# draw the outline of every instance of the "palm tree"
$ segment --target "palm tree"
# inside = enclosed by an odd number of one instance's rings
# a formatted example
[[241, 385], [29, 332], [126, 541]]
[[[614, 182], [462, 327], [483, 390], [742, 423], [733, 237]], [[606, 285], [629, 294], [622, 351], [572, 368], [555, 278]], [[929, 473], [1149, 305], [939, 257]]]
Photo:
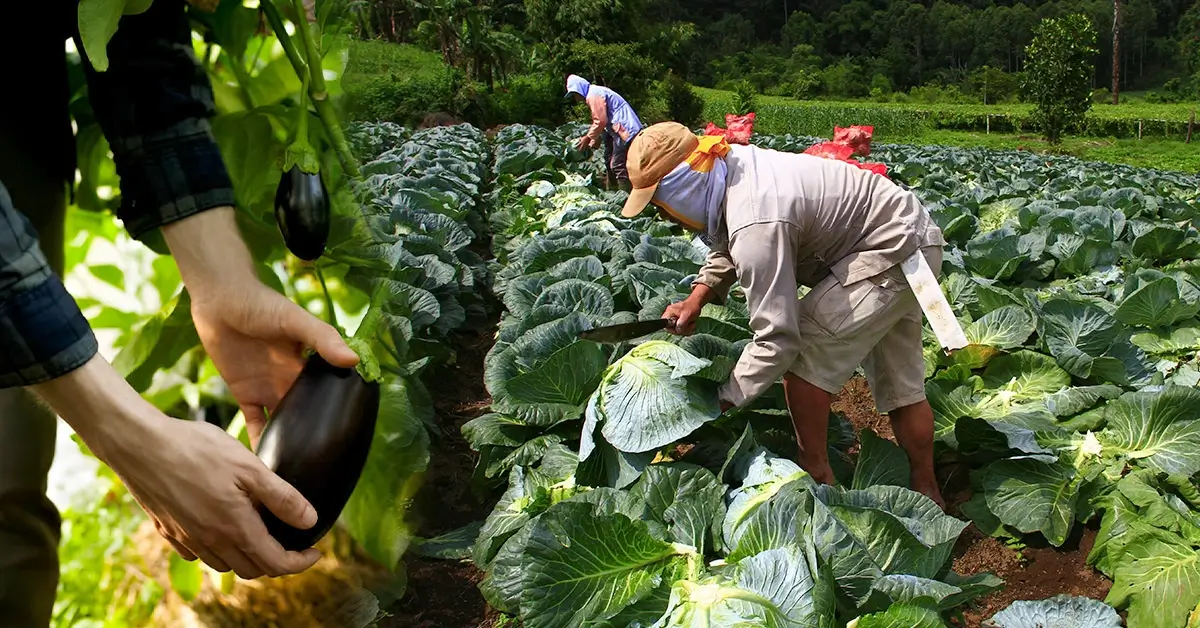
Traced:
[[1120, 33], [1122, 14], [1122, 9], [1120, 0], [1113, 0], [1114, 10], [1113, 35], [1112, 80], [1112, 104], [1116, 106], [1119, 102], [1120, 82]]
[[495, 80], [505, 81], [514, 61], [521, 42], [515, 35], [494, 29], [491, 6], [480, 4], [471, 8], [464, 17], [461, 38], [463, 55], [466, 60], [466, 70], [468, 77], [486, 83], [489, 92], [493, 91]]
[[413, 7], [424, 16], [417, 29], [420, 34], [431, 37], [436, 40], [438, 48], [446, 64], [456, 67], [462, 67], [462, 52], [461, 48], [462, 30], [461, 25], [470, 6], [468, 0], [413, 0]]

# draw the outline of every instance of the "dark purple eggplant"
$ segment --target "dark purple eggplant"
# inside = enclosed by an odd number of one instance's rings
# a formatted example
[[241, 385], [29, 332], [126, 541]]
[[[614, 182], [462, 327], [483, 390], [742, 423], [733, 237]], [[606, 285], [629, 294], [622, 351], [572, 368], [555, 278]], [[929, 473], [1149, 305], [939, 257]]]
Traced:
[[313, 261], [323, 254], [329, 236], [331, 219], [328, 192], [319, 173], [308, 174], [294, 164], [290, 169], [284, 172], [277, 187], [275, 199], [275, 215], [277, 224], [288, 248], [296, 257], [306, 261]]
[[282, 399], [263, 432], [257, 454], [271, 470], [293, 486], [314, 506], [319, 520], [311, 529], [301, 530], [284, 523], [262, 505], [259, 510], [269, 532], [287, 550], [298, 551], [311, 547], [333, 527], [350, 497], [365, 466], [374, 434], [380, 399], [380, 385], [364, 380], [357, 370], [334, 367], [315, 353], [307, 362], [298, 378]]

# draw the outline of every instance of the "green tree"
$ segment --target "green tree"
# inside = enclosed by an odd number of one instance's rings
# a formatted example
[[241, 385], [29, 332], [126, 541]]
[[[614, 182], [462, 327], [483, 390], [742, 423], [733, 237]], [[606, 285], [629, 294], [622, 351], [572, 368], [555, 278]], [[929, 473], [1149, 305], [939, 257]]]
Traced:
[[1193, 86], [1198, 94], [1200, 91], [1200, 2], [1194, 5], [1182, 16], [1178, 28], [1180, 40], [1180, 52], [1185, 66], [1188, 71], [1193, 72]]
[[968, 80], [968, 86], [971, 92], [982, 100], [984, 104], [994, 104], [1008, 99], [1017, 91], [1018, 83], [1017, 77], [1000, 69], [988, 66], [983, 66], [973, 71]]
[[643, 51], [642, 47], [636, 44], [620, 43], [603, 44], [581, 39], [573, 42], [562, 59], [560, 74], [577, 73], [592, 82], [612, 88], [621, 94], [636, 108], [646, 100], [654, 82], [662, 74], [662, 67]]
[[1026, 99], [1035, 105], [1033, 118], [1050, 144], [1057, 144], [1066, 130], [1080, 126], [1091, 105], [1091, 83], [1094, 72], [1094, 59], [1098, 52], [1095, 46], [1096, 32], [1087, 16], [1080, 14], [1072, 14], [1059, 18], [1045, 19], [1035, 30], [1034, 39], [1025, 50], [1027, 58], [1024, 85]]
[[703, 112], [704, 103], [684, 80], [672, 72], [669, 72], [660, 85], [661, 96], [666, 108], [666, 112], [670, 119], [690, 127], [699, 122]]
[[820, 49], [823, 41], [822, 25], [811, 15], [803, 11], [793, 11], [783, 28], [781, 36], [783, 47], [792, 48], [799, 45], [808, 45], [813, 49]]
[[424, 12], [427, 18], [418, 25], [417, 32], [430, 46], [435, 48], [441, 53], [446, 64], [464, 71], [469, 79], [482, 82], [492, 91], [496, 80], [504, 81], [514, 66], [521, 43], [516, 36], [496, 29], [492, 7], [485, 3], [472, 3], [467, 0], [414, 0], [414, 6]]
[[523, 0], [528, 22], [528, 34], [535, 40], [550, 44], [555, 53], [563, 53], [572, 41], [585, 40], [601, 43], [623, 43], [637, 41], [636, 27], [643, 10], [642, 4], [637, 0], [614, 2], [590, 0]]

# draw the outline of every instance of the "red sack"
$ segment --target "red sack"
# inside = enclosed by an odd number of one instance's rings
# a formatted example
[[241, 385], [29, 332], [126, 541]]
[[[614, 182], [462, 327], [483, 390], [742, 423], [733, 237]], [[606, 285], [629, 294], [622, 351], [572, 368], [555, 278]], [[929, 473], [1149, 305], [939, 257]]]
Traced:
[[821, 157], [845, 161], [851, 157], [853, 150], [850, 146], [841, 143], [833, 142], [823, 142], [807, 148], [803, 153]]
[[853, 160], [846, 160], [850, 163], [852, 163], [862, 169], [868, 170], [882, 176], [887, 177], [887, 168], [885, 164], [881, 163], [864, 163]]
[[825, 158], [839, 160], [882, 176], [887, 177], [887, 168], [885, 164], [879, 163], [862, 163], [852, 158], [853, 155], [865, 156], [870, 154], [870, 141], [873, 134], [873, 126], [853, 126], [845, 128], [835, 126], [833, 140], [819, 143], [808, 148], [804, 153]]
[[727, 128], [725, 134], [726, 138], [730, 143], [746, 145], [750, 144], [750, 137], [752, 133], [756, 115], [753, 111], [743, 116], [739, 116], [731, 114], [726, 114], [725, 119]]
[[709, 136], [725, 136], [727, 131], [711, 122], [709, 122], [705, 128], [704, 135]]
[[861, 156], [866, 156], [870, 154], [870, 144], [873, 133], [873, 126], [853, 126], [845, 128], [835, 126], [833, 138], [833, 142], [849, 145], [853, 150], [853, 154]]

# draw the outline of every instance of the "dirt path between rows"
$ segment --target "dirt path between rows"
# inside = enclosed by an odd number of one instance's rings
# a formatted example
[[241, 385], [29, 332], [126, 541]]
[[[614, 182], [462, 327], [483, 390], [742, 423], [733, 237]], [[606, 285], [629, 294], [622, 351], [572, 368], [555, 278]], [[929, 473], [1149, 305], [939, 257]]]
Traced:
[[[476, 456], [461, 434], [462, 424], [486, 412], [491, 399], [483, 383], [483, 362], [493, 340], [490, 333], [458, 334], [451, 342], [457, 352], [456, 365], [442, 367], [423, 378], [433, 399], [441, 431], [438, 441], [432, 443], [430, 468], [420, 495], [419, 510], [424, 522], [418, 533], [425, 538], [431, 538], [487, 517], [500, 493], [481, 499], [473, 493], [471, 486]], [[471, 564], [464, 562], [432, 560], [409, 555], [405, 559], [408, 580], [404, 597], [387, 611], [391, 616], [380, 622], [380, 628], [486, 628], [495, 624], [500, 614], [487, 606], [476, 586], [483, 574]]]

